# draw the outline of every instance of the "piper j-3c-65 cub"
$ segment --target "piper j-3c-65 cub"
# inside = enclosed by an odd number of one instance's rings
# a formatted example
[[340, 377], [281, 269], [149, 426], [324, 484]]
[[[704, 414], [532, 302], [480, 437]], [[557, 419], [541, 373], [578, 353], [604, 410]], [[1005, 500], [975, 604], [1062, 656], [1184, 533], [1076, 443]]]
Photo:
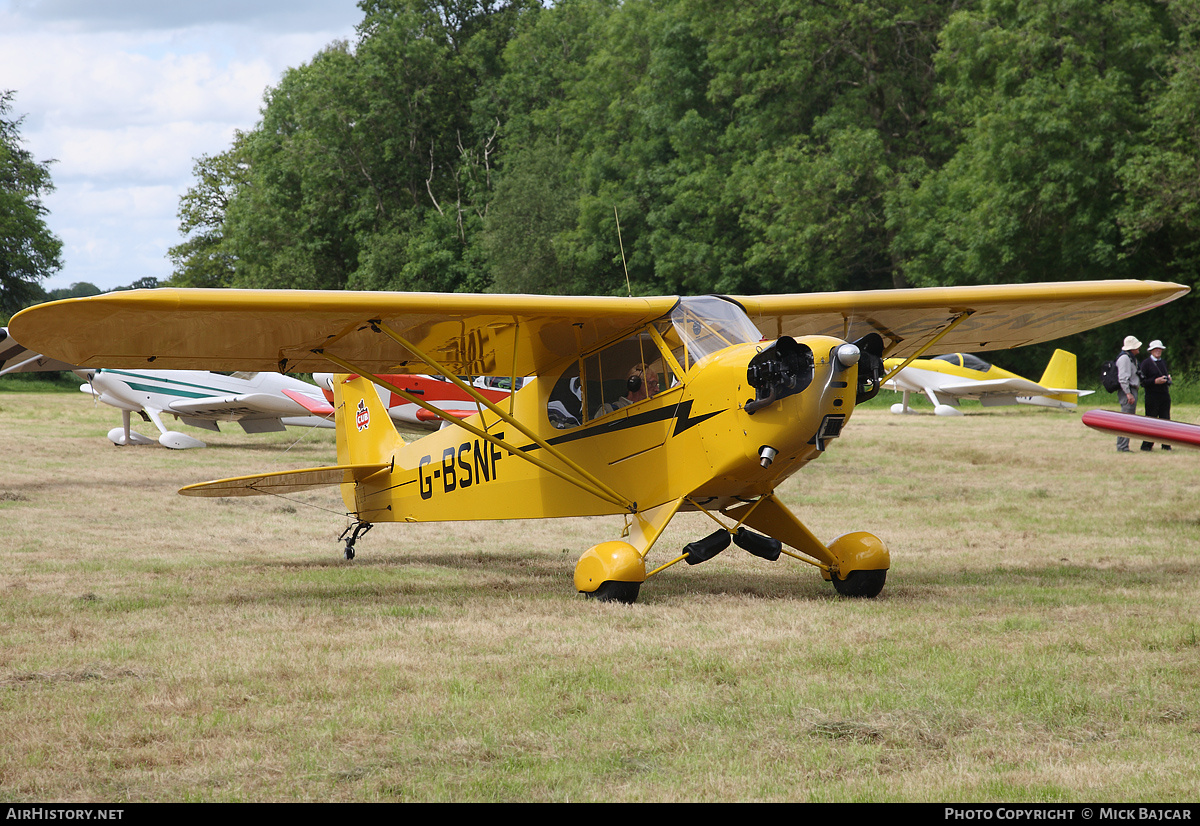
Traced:
[[[281, 493], [338, 483], [352, 523], [344, 534], [348, 559], [358, 538], [376, 522], [516, 519], [617, 514], [626, 520], [622, 535], [586, 550], [575, 567], [575, 588], [605, 600], [635, 601], [642, 581], [678, 562], [703, 563], [734, 543], [765, 560], [787, 555], [814, 566], [844, 595], [876, 596], [883, 587], [891, 556], [881, 539], [856, 531], [823, 544], [773, 493], [781, 482], [821, 455], [841, 436], [857, 404], [873, 396], [885, 380], [884, 357], [917, 358], [934, 346], [977, 353], [1045, 341], [1122, 319], [1184, 295], [1187, 287], [1154, 282], [1114, 281], [745, 297], [594, 297], [213, 290], [131, 291], [43, 304], [18, 314], [10, 324], [20, 341], [65, 361], [86, 366], [301, 371], [342, 370], [334, 385], [338, 464], [331, 466], [223, 480], [184, 487], [185, 495], [220, 496]], [[442, 412], [380, 376], [399, 373], [439, 373], [475, 399], [479, 413], [464, 419]], [[407, 444], [396, 432], [369, 381], [374, 381], [454, 425]], [[718, 527], [651, 571], [645, 559], [672, 517], [679, 511], [703, 511]], [[494, 404], [457, 376], [534, 377], [506, 400]]]

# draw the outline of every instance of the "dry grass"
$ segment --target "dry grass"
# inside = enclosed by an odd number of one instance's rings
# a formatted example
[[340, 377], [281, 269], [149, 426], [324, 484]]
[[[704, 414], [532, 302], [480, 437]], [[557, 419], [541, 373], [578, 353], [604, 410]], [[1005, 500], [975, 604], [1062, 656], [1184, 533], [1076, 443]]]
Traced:
[[[306, 493], [301, 504], [267, 498], [211, 501], [175, 496], [179, 485], [224, 475], [325, 463], [333, 457], [331, 432], [318, 433], [285, 452], [294, 436], [221, 435], [203, 452], [113, 447], [102, 438], [118, 417], [80, 396], [0, 393], [0, 440], [7, 458], [0, 479], [0, 800], [626, 800], [1189, 801], [1200, 786], [1200, 619], [1196, 602], [1200, 555], [1200, 455], [1187, 451], [1122, 456], [1070, 414], [1009, 408], [948, 421], [862, 410], [828, 454], [787, 484], [782, 493], [821, 538], [861, 528], [882, 535], [894, 553], [889, 583], [878, 601], [844, 601], [804, 565], [765, 562], [733, 548], [702, 567], [675, 566], [646, 584], [638, 606], [596, 605], [571, 592], [571, 570], [581, 550], [618, 532], [620, 519], [379, 526], [360, 542], [356, 561], [343, 562], [336, 538], [344, 524], [335, 491]], [[655, 560], [710, 529], [690, 514], [673, 522]]]

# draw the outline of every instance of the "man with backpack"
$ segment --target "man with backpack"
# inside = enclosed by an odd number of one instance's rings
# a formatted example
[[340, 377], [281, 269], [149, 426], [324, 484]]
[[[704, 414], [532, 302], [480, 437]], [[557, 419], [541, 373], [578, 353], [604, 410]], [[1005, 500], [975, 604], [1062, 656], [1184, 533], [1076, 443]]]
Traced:
[[[1137, 397], [1140, 382], [1136, 357], [1142, 345], [1136, 337], [1129, 335], [1124, 340], [1121, 353], [1116, 360], [1118, 383], [1117, 393], [1122, 413], [1136, 413]], [[1125, 437], [1117, 437], [1117, 452], [1129, 452], [1129, 439]]]

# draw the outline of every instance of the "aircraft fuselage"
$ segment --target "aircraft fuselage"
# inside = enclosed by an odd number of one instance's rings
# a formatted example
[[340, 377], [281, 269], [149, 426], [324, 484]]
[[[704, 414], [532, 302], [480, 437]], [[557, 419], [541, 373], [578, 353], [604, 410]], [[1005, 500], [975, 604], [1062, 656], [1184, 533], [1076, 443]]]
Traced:
[[[842, 340], [816, 335], [796, 341], [813, 354], [811, 372], [805, 388], [751, 411], [756, 391], [748, 382], [748, 365], [769, 343], [733, 345], [696, 362], [676, 386], [569, 430], [554, 429], [547, 414], [554, 378], [534, 380], [513, 396], [513, 416], [522, 423], [535, 424], [541, 437], [598, 479], [619, 486], [640, 512], [684, 496], [714, 509], [766, 494], [821, 453], [854, 412], [858, 366], [840, 367], [833, 355]], [[461, 519], [504, 519], [611, 514], [629, 511], [538, 468], [492, 442], [452, 426], [399, 448], [393, 471], [358, 484], [342, 485], [346, 505], [364, 521], [437, 521]], [[558, 460], [487, 411], [465, 420], [525, 452], [541, 454], [550, 463]], [[771, 449], [771, 461], [764, 467], [763, 448]]]

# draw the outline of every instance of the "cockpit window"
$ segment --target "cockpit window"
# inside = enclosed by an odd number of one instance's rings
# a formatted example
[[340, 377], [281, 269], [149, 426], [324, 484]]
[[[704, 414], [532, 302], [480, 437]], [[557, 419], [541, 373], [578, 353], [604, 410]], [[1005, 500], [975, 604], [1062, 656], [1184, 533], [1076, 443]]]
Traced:
[[680, 360], [685, 370], [693, 363], [713, 353], [732, 345], [762, 341], [763, 336], [740, 307], [733, 303], [716, 297], [707, 296], [682, 298], [671, 313], [670, 322], [674, 332], [672, 338], [682, 343], [686, 353], [686, 362]]
[[729, 301], [710, 296], [681, 298], [669, 315], [654, 322], [651, 330], [645, 329], [571, 364], [560, 376], [550, 394], [547, 406], [547, 415], [553, 427], [561, 429], [571, 428], [667, 391], [684, 380], [679, 371], [687, 372], [693, 364], [711, 354], [733, 345], [760, 342], [763, 336], [739, 306]]
[[976, 356], [969, 354], [948, 354], [936, 357], [931, 360], [939, 360], [980, 372], [988, 372], [992, 367], [992, 365]]
[[676, 383], [670, 367], [665, 361], [656, 343], [648, 332], [641, 332], [614, 344], [588, 357], [584, 362], [586, 411], [594, 418], [605, 415], [630, 404], [652, 397]]
[[571, 364], [559, 378], [551, 392], [547, 406], [547, 417], [555, 429], [569, 429], [656, 395], [678, 384], [674, 369], [649, 332], [643, 330]]

